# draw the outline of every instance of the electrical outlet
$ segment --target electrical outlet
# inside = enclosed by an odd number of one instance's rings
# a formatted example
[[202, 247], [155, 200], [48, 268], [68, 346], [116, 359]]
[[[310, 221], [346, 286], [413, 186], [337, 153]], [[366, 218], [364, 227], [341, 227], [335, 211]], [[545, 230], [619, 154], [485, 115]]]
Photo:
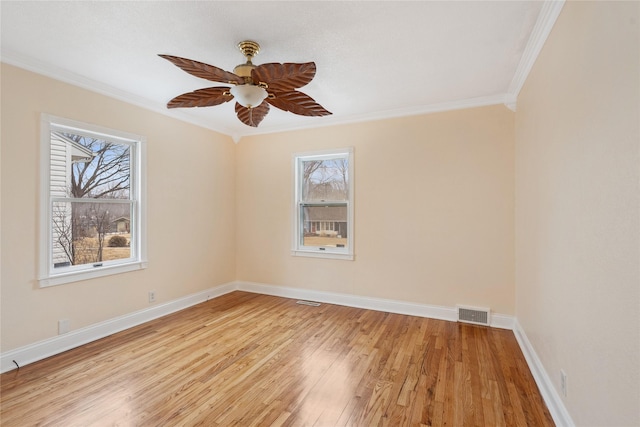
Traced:
[[156, 300], [156, 291], [149, 291], [148, 295], [148, 299], [149, 303], [155, 302]]
[[64, 334], [69, 332], [69, 319], [60, 319], [58, 322], [58, 333], [59, 335]]
[[566, 398], [567, 396], [567, 375], [565, 371], [561, 369], [560, 372], [560, 380], [561, 390], [562, 396]]

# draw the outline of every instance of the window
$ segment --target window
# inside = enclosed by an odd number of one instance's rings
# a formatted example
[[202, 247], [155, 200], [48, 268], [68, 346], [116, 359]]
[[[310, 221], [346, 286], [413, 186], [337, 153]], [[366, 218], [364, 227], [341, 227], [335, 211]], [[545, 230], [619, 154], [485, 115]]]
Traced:
[[41, 122], [41, 161], [40, 286], [49, 286], [129, 271], [146, 267], [144, 172], [145, 139], [141, 137], [43, 114]]
[[296, 154], [294, 160], [295, 187], [293, 249], [293, 255], [345, 259], [353, 260], [353, 149], [348, 149]]

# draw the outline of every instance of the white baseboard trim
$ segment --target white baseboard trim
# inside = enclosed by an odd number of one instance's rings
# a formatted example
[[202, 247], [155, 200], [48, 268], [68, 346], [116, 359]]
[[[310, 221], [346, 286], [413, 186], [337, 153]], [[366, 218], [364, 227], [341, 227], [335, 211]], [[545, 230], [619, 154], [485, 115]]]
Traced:
[[495, 313], [491, 312], [491, 322], [490, 326], [495, 328], [513, 330], [516, 320], [514, 316]]
[[555, 388], [526, 334], [519, 323], [516, 318], [513, 330], [516, 338], [522, 351], [536, 383], [545, 402], [556, 425], [560, 427], [573, 427], [575, 424]]
[[[17, 368], [14, 359], [20, 367], [29, 364], [141, 324], [220, 296], [236, 290], [288, 298], [307, 300], [399, 314], [453, 321], [457, 320], [457, 309], [453, 307], [419, 304], [401, 301], [297, 288], [285, 287], [252, 282], [237, 281], [222, 285], [194, 294], [95, 324], [0, 354], [0, 372], [3, 373]], [[514, 318], [508, 315], [492, 314], [491, 327], [506, 329], [514, 329]]]
[[[457, 311], [455, 307], [437, 306], [346, 294], [278, 286], [252, 282], [238, 281], [222, 285], [168, 302], [69, 332], [61, 335], [0, 354], [0, 372], [4, 373], [17, 368], [13, 361], [23, 366], [158, 318], [237, 290], [261, 294], [333, 304], [379, 311], [451, 321], [457, 321]], [[556, 425], [570, 427], [575, 425], [524, 331], [514, 316], [491, 313], [491, 327], [512, 330], [528, 364], [529, 368]]]
[[[401, 301], [337, 293], [270, 285], [261, 283], [239, 281], [235, 283], [238, 290], [275, 296], [313, 301], [393, 313], [451, 321], [457, 321], [457, 308], [451, 307], [419, 304]], [[503, 329], [513, 329], [514, 321], [513, 316], [492, 313], [490, 326]]]
[[172, 313], [189, 307], [236, 290], [235, 283], [228, 283], [162, 304], [155, 305], [151, 307], [95, 324], [13, 350], [0, 354], [0, 371], [3, 373], [17, 368], [14, 360], [21, 366], [29, 364], [82, 345]]
[[353, 295], [296, 288], [285, 287], [251, 282], [236, 282], [238, 290], [281, 297], [319, 302], [386, 312], [445, 320], [456, 321], [457, 313], [455, 308], [417, 304], [406, 302]]

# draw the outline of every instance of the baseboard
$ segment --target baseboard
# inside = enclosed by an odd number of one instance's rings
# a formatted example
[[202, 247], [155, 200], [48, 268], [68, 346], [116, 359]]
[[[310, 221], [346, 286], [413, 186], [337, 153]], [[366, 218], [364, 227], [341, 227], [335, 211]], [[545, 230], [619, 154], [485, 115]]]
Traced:
[[491, 322], [490, 326], [495, 328], [513, 330], [515, 323], [515, 317], [510, 315], [506, 315], [497, 313], [491, 313]]
[[[453, 307], [419, 304], [401, 301], [368, 297], [347, 294], [277, 286], [252, 282], [239, 281], [235, 283], [238, 290], [288, 298], [299, 299], [373, 310], [451, 321], [457, 321], [457, 309]], [[513, 316], [498, 314], [492, 314], [491, 327], [506, 329], [513, 329], [514, 321]]]
[[[4, 373], [17, 368], [15, 361], [19, 366], [23, 366], [141, 324], [236, 290], [269, 295], [334, 304], [379, 311], [451, 321], [457, 321], [457, 311], [455, 307], [437, 306], [346, 294], [270, 285], [252, 282], [239, 281], [229, 283], [168, 302], [79, 329], [0, 354], [0, 372]], [[514, 329], [514, 318], [508, 315], [492, 314], [491, 326], [504, 329]]]
[[455, 321], [457, 316], [455, 308], [417, 304], [392, 300], [382, 299], [338, 293], [320, 291], [305, 289], [276, 286], [251, 282], [236, 282], [237, 289], [244, 291], [288, 298], [299, 299], [366, 309], [445, 320]]
[[3, 353], [0, 357], [0, 369], [2, 373], [18, 368], [14, 362], [21, 366], [29, 364], [82, 345], [172, 313], [233, 291], [237, 288], [233, 282], [190, 295], [162, 304], [155, 305], [151, 307], [79, 329], [64, 334]]
[[[252, 282], [235, 281], [165, 303], [102, 322], [0, 354], [0, 368], [2, 373], [18, 368], [16, 364], [23, 366], [155, 319], [237, 290], [275, 296], [334, 304], [379, 311], [451, 321], [456, 321], [457, 312], [455, 307], [449, 307], [412, 303], [408, 302], [297, 288], [284, 287]], [[556, 425], [571, 427], [575, 425], [524, 331], [514, 316], [499, 314], [492, 314], [491, 327], [513, 330], [536, 383]]]
[[571, 427], [575, 426], [573, 421], [562, 400], [558, 394], [551, 380], [524, 331], [516, 318], [513, 330], [515, 336], [524, 355], [530, 370], [555, 423], [558, 427]]

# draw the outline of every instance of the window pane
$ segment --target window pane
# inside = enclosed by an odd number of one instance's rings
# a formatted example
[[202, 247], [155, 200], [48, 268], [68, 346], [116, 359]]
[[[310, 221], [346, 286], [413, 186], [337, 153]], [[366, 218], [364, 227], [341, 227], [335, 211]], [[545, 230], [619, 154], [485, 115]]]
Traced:
[[91, 264], [104, 261], [127, 259], [131, 257], [130, 243], [131, 239], [130, 221], [132, 209], [132, 203], [113, 203], [105, 202], [101, 203], [78, 201], [54, 201], [52, 205], [52, 262], [55, 269], [74, 265]]
[[41, 188], [40, 231], [39, 283], [42, 287], [51, 286], [131, 271], [146, 267], [146, 202], [145, 192], [146, 138], [142, 136], [58, 117], [41, 114], [42, 129], [41, 152], [50, 154], [40, 158], [42, 173], [40, 177]]
[[305, 206], [301, 206], [302, 212], [302, 223], [303, 229], [302, 244], [305, 246], [314, 246], [340, 248], [346, 247], [347, 243], [347, 205], [333, 206]]
[[348, 158], [334, 158], [336, 159], [318, 160], [303, 160], [301, 163], [301, 168], [302, 178], [301, 187], [302, 200], [306, 201], [335, 200], [344, 201], [348, 200]]
[[294, 202], [295, 206], [292, 255], [299, 256], [353, 260], [353, 180], [353, 148], [344, 148], [296, 154], [294, 166], [295, 174]]
[[50, 189], [52, 197], [83, 198], [130, 199], [130, 146], [125, 143], [118, 143], [71, 133], [54, 131], [51, 135], [51, 152]]

